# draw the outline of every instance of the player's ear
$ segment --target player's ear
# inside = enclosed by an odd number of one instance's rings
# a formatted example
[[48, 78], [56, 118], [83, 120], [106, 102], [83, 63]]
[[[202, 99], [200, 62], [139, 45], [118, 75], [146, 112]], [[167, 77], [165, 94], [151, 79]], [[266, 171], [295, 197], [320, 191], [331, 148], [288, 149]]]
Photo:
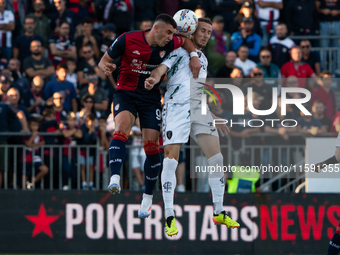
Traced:
[[156, 33], [160, 32], [159, 31], [159, 24], [155, 24], [154, 27]]

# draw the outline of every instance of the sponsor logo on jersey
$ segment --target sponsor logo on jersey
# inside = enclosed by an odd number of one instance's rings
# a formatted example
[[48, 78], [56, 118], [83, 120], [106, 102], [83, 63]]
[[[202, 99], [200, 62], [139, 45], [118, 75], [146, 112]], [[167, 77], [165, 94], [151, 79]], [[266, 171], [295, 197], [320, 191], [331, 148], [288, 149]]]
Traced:
[[159, 55], [161, 58], [164, 58], [166, 51], [164, 50], [160, 52]]
[[140, 55], [140, 52], [137, 50], [136, 50], [131, 53], [135, 54]]

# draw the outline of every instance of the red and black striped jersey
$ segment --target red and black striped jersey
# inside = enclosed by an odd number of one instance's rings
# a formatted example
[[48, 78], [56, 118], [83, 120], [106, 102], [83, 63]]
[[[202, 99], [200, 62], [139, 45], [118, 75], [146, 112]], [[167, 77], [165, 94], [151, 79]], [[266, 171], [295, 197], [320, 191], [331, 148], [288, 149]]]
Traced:
[[[137, 91], [141, 93], [148, 92], [144, 87], [144, 80], [149, 77], [152, 70], [158, 66], [173, 50], [182, 46], [183, 42], [182, 38], [175, 34], [172, 41], [171, 41], [163, 47], [156, 46], [158, 47], [149, 46], [145, 38], [145, 31], [134, 31], [132, 32], [128, 32], [123, 34], [114, 41], [107, 51], [108, 55], [113, 59], [120, 57], [122, 58], [117, 85], [117, 89], [120, 89], [130, 91]], [[157, 84], [152, 90], [158, 90], [159, 84]]]

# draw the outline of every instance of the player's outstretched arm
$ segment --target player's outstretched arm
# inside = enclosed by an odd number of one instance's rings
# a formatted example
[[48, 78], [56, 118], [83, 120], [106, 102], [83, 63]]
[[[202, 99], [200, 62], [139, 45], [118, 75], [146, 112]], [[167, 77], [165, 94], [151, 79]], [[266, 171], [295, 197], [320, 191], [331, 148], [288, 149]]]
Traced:
[[331, 164], [335, 164], [340, 163], [340, 147], [337, 147], [335, 153], [336, 154], [332, 157], [322, 162], [316, 164], [315, 167], [315, 171], [319, 173], [321, 169], [322, 169]]
[[116, 65], [112, 63], [114, 59], [113, 59], [109, 56], [107, 52], [105, 52], [105, 53], [101, 59], [98, 65], [99, 69], [103, 72], [108, 76], [116, 69]]
[[148, 77], [145, 81], [145, 88], [149, 90], [151, 90], [154, 86], [155, 85], [159, 82], [162, 76], [168, 71], [168, 67], [166, 65], [162, 64], [161, 64], [151, 72], [150, 77]]
[[193, 75], [193, 78], [198, 78], [201, 66], [196, 50], [192, 42], [189, 38], [183, 37], [182, 36], [183, 42], [183, 43], [182, 47], [188, 52], [190, 56], [190, 60], [189, 65], [191, 71]]

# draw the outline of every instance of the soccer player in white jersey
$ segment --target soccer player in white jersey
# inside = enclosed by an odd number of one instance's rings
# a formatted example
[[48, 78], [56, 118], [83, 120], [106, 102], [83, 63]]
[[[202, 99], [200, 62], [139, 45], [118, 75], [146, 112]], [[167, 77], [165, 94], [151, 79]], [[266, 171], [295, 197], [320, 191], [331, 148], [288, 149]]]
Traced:
[[[316, 172], [320, 172], [321, 170], [327, 166], [332, 164], [336, 164], [340, 163], [340, 133], [339, 131], [335, 146], [336, 147], [334, 156], [333, 156], [326, 160], [315, 165], [315, 170]], [[340, 250], [340, 220], [331, 241], [329, 243], [327, 255], [338, 255]]]
[[[209, 111], [207, 117], [201, 120], [195, 120], [191, 111], [196, 109], [201, 112], [201, 98], [203, 85], [197, 81], [204, 81], [207, 76], [207, 60], [201, 50], [206, 44], [211, 36], [212, 28], [212, 24], [210, 18], [200, 18], [197, 28], [191, 39], [194, 45], [202, 67], [199, 74], [199, 79], [195, 81], [195, 85], [190, 87], [190, 80], [193, 76], [188, 66], [190, 58], [188, 54], [180, 48], [174, 51], [163, 61], [161, 65], [152, 71], [150, 77], [145, 80], [145, 88], [150, 89], [159, 81], [162, 75], [168, 72], [168, 80], [162, 117], [164, 153], [163, 169], [161, 177], [166, 220], [165, 227], [168, 236], [178, 235], [173, 208], [174, 192], [176, 185], [176, 180], [175, 171], [177, 167], [181, 144], [188, 142], [189, 134], [200, 146], [208, 160], [209, 166], [223, 166], [223, 157], [220, 151], [218, 132], [207, 123], [214, 121]], [[213, 221], [217, 224], [223, 224], [233, 228], [241, 226], [229, 217], [223, 209], [223, 198], [225, 187], [225, 181], [223, 171], [208, 179], [213, 195], [214, 212]], [[228, 132], [227, 126], [217, 128], [227, 134]]]

